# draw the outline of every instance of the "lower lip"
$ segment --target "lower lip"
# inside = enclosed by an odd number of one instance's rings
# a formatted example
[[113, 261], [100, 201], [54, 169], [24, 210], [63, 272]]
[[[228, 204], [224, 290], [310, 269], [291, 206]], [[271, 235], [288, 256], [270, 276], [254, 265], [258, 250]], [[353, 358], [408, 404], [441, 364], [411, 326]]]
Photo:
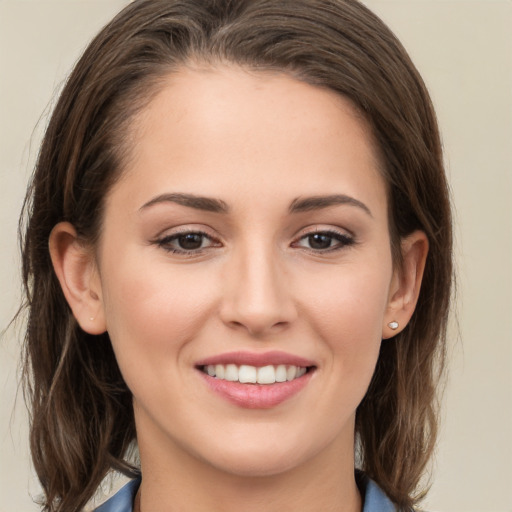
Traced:
[[294, 380], [280, 383], [270, 384], [245, 384], [218, 379], [210, 376], [201, 371], [201, 374], [210, 389], [228, 401], [240, 407], [251, 409], [269, 409], [274, 407], [289, 399], [299, 393], [309, 382], [313, 372], [309, 371], [304, 375]]

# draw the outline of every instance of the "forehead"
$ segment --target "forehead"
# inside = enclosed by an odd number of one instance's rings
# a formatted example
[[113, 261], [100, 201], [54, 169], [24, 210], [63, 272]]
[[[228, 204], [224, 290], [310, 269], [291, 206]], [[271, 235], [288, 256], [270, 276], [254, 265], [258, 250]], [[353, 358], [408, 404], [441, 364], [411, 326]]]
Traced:
[[[234, 65], [220, 65], [215, 67], [183, 67], [169, 75], [166, 80], [161, 81], [158, 91], [145, 109], [136, 116], [133, 128], [160, 130], [168, 129], [168, 121], [180, 124], [180, 130], [195, 122], [201, 123], [201, 132], [209, 131], [208, 138], [217, 135], [224, 137], [229, 134], [235, 139], [254, 133], [256, 127], [278, 128], [286, 123], [309, 131], [309, 135], [312, 139], [316, 132], [329, 130], [333, 135], [343, 135], [344, 128], [355, 131], [365, 142], [373, 145], [372, 131], [364, 116], [349, 99], [328, 88], [311, 85], [284, 73], [239, 67]], [[275, 134], [267, 130], [269, 140]], [[233, 130], [231, 134], [226, 132], [229, 127]]]
[[[308, 195], [325, 194], [340, 178], [350, 176], [342, 193], [349, 193], [351, 187], [381, 194], [386, 187], [379, 171], [379, 163], [371, 130], [360, 113], [349, 101], [333, 91], [304, 83], [282, 73], [255, 71], [226, 66], [211, 68], [183, 68], [168, 77], [147, 107], [138, 114], [132, 126], [130, 157], [124, 169], [124, 181], [129, 178], [139, 190], [152, 188], [155, 194], [162, 188], [219, 197], [232, 191], [235, 184], [238, 192], [250, 194], [256, 182], [270, 193], [286, 196], [286, 192], [302, 195], [306, 186]], [[275, 188], [279, 180], [288, 183], [290, 191]]]

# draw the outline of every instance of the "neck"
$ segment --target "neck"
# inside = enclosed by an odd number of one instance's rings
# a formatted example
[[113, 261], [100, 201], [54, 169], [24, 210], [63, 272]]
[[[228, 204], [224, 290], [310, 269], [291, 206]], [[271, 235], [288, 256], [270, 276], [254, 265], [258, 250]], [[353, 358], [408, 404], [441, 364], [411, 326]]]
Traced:
[[143, 478], [140, 491], [140, 512], [175, 512], [237, 512], [241, 510], [245, 512], [278, 512], [297, 510], [304, 512], [362, 512], [361, 498], [355, 481], [353, 453], [342, 449], [347, 444], [336, 441], [321, 453], [299, 466], [276, 474], [259, 476], [246, 476], [225, 472], [176, 448], [165, 452], [165, 459], [161, 451], [153, 454], [151, 448], [139, 439], [139, 445]]

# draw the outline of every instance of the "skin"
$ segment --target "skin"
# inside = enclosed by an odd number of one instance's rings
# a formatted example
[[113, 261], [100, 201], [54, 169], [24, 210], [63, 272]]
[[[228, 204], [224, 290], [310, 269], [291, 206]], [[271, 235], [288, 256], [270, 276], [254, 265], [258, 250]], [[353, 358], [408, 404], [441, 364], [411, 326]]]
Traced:
[[[401, 271], [392, 266], [386, 193], [370, 131], [351, 104], [331, 91], [314, 87], [280, 74], [254, 73], [231, 67], [211, 69], [186, 68], [174, 74], [132, 126], [135, 146], [118, 182], [108, 194], [100, 243], [93, 251], [78, 243], [73, 226], [62, 222], [52, 232], [50, 248], [54, 265], [67, 299], [82, 328], [94, 334], [108, 330], [123, 376], [132, 392], [142, 469], [141, 509], [145, 511], [281, 511], [360, 511], [361, 499], [354, 480], [354, 423], [356, 410], [371, 380], [382, 340], [396, 334], [386, 325], [395, 319], [403, 329], [414, 310], [428, 247], [424, 233], [416, 232], [401, 243], [405, 262]], [[195, 364], [201, 359], [233, 351], [263, 352], [278, 350], [314, 361], [315, 369], [304, 389], [272, 409], [246, 409], [212, 392]], [[228, 212], [207, 211], [164, 199], [161, 194], [189, 194], [220, 200]], [[299, 199], [339, 194], [352, 200], [304, 211], [289, 211]], [[204, 231], [201, 250], [173, 253], [180, 246], [175, 233]], [[314, 232], [329, 232], [321, 240], [328, 248], [312, 246]]]

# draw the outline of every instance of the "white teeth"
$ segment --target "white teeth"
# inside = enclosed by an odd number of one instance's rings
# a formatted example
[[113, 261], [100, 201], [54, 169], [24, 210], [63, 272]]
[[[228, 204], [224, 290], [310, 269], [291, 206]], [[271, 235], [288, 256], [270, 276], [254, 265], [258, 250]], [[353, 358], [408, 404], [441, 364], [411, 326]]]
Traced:
[[228, 364], [225, 368], [224, 379], [228, 381], [238, 381], [239, 379], [238, 368], [236, 365], [232, 364]]
[[256, 367], [246, 365], [242, 365], [239, 369], [238, 374], [238, 379], [240, 383], [256, 383], [257, 379], [257, 371]]
[[287, 370], [287, 380], [289, 381], [293, 380], [296, 376], [297, 372], [297, 367], [293, 366], [289, 366]]
[[254, 384], [270, 384], [291, 381], [304, 375], [307, 371], [306, 367], [289, 366], [283, 365], [258, 367], [247, 365], [238, 366], [234, 364], [226, 364], [228, 365], [217, 364], [204, 366], [202, 370], [210, 376], [219, 379], [235, 382]]
[[287, 378], [287, 370], [285, 365], [278, 365], [276, 369], [276, 382], [286, 382]]
[[273, 366], [264, 366], [266, 367], [262, 367], [258, 368], [257, 377], [257, 382], [260, 384], [271, 384], [275, 383], [275, 370]]
[[217, 364], [219, 365], [215, 365], [215, 372], [214, 376], [215, 376], [220, 379], [224, 379], [225, 373], [225, 369], [223, 365]]

